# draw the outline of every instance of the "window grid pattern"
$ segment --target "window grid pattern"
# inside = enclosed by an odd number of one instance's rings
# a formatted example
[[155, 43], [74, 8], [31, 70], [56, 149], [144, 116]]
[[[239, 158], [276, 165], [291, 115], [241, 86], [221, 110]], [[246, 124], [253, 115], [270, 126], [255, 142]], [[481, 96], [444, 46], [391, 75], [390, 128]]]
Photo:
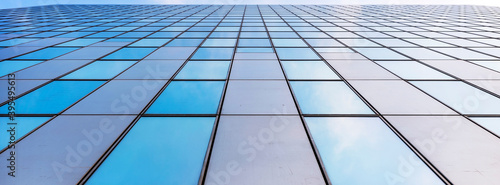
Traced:
[[[119, 152], [136, 152], [131, 146], [141, 134], [147, 134], [147, 125], [156, 125], [166, 133], [190, 128], [181, 124], [199, 124], [193, 138], [197, 133], [196, 152], [180, 161], [171, 158], [148, 164], [146, 168], [158, 179], [167, 170], [186, 168], [169, 177], [163, 183], [240, 184], [246, 182], [257, 184], [290, 184], [294, 182], [321, 184], [345, 183], [366, 172], [366, 179], [379, 183], [440, 184], [465, 183], [464, 177], [475, 182], [493, 182], [495, 175], [464, 174], [449, 168], [451, 162], [463, 171], [478, 169], [486, 174], [495, 174], [500, 168], [488, 166], [492, 154], [500, 154], [497, 145], [500, 134], [495, 120], [500, 119], [500, 71], [499, 8], [482, 6], [437, 6], [409, 5], [402, 6], [300, 5], [59, 5], [0, 10], [0, 82], [7, 85], [7, 74], [16, 73], [16, 98], [22, 103], [37, 106], [33, 108], [20, 108], [20, 120], [34, 118], [18, 138], [19, 153], [41, 151], [38, 143], [52, 141], [47, 135], [70, 126], [55, 126], [68, 119], [111, 119], [120, 124], [102, 144], [96, 145], [84, 162], [76, 164], [81, 169], [68, 177], [67, 171], [57, 171], [38, 174], [35, 169], [54, 165], [53, 160], [36, 164], [41, 166], [25, 166], [34, 180], [57, 184], [106, 184], [130, 182], [151, 174], [138, 172], [134, 162], [122, 162]], [[455, 141], [469, 140], [465, 145], [477, 147], [472, 153], [458, 147], [447, 148], [437, 144], [440, 154], [465, 153], [460, 156], [471, 161], [484, 158], [473, 166], [465, 162], [449, 161], [433, 154], [422, 141], [433, 140], [435, 135], [416, 135], [410, 131], [442, 135], [442, 128], [451, 136], [442, 142], [453, 145]], [[363, 157], [358, 151], [370, 152], [380, 148], [388, 148], [392, 153], [374, 153], [373, 161], [360, 163], [336, 161], [333, 155], [348, 156], [345, 160], [356, 161]], [[397, 172], [401, 165], [401, 155], [412, 160], [415, 172], [408, 177]], [[49, 98], [50, 94], [61, 94], [67, 84], [92, 84], [77, 93], [70, 93], [71, 88], [59, 98]], [[182, 145], [172, 144], [142, 152], [188, 151]], [[80, 146], [70, 141], [49, 145], [65, 159], [65, 146]], [[112, 168], [122, 168], [138, 177], [108, 176]], [[0, 116], [6, 119], [7, 97], [4, 92], [0, 96]], [[84, 140], [88, 136], [75, 129], [63, 137]], [[292, 174], [261, 177], [268, 173], [283, 173], [279, 165], [287, 165]], [[31, 183], [24, 180], [1, 178], [0, 184]], [[452, 134], [469, 128], [471, 136], [458, 137]], [[45, 107], [35, 97], [45, 97], [53, 103]], [[383, 138], [378, 143], [355, 133]], [[278, 128], [273, 120], [281, 120], [285, 130], [271, 130]], [[351, 173], [340, 169], [350, 166], [362, 169]], [[248, 164], [267, 164], [277, 158], [287, 160], [256, 167]], [[417, 124], [419, 120], [436, 124], [425, 127]], [[187, 137], [172, 135], [168, 140], [183, 139]], [[2, 148], [0, 156], [5, 156], [9, 148]], [[284, 149], [284, 154], [276, 149], [275, 143]], [[52, 153], [41, 153], [40, 157], [52, 156]], [[473, 145], [480, 142], [492, 148]], [[370, 128], [375, 132], [369, 133], [361, 128]], [[162, 141], [153, 141], [156, 148]], [[141, 153], [136, 153], [134, 160], [139, 159]], [[169, 156], [183, 156], [174, 152]], [[303, 160], [295, 160], [300, 153]], [[292, 151], [294, 144], [301, 147]], [[160, 164], [172, 166], [158, 168]]]

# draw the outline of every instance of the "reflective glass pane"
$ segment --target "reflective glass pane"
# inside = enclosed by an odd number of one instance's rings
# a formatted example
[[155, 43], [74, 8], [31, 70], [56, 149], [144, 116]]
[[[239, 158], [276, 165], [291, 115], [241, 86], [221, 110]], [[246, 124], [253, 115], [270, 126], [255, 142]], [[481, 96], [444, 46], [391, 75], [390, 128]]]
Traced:
[[28, 42], [36, 40], [38, 40], [38, 39], [22, 38], [16, 38], [14, 39], [7, 40], [5, 41], [1, 41], [0, 43], [0, 47], [5, 47], [12, 46]]
[[215, 118], [211, 117], [143, 117], [134, 126], [86, 183], [87, 184], [114, 184], [118, 185], [125, 184], [197, 184], [200, 174]]
[[306, 43], [300, 39], [272, 39], [272, 41], [275, 47], [307, 47]]
[[93, 63], [92, 63], [65, 76], [61, 78], [64, 79], [108, 79], [112, 78], [129, 67], [137, 61], [97, 61]]
[[[14, 134], [16, 140], [17, 140], [25, 135], [43, 123], [47, 121], [51, 117], [16, 117], [13, 121], [11, 120], [7, 117], [0, 117], [0, 129], [8, 134]], [[6, 135], [2, 135], [5, 136], [0, 138], [0, 148], [3, 149], [3, 148], [8, 146], [9, 144], [10, 138]], [[15, 130], [12, 133], [8, 130]], [[16, 123], [14, 124], [7, 124], [9, 123]], [[11, 127], [16, 127], [13, 129], [11, 129]]]
[[306, 60], [308, 59], [317, 60], [321, 59], [309, 48], [276, 48], [276, 50], [280, 59], [285, 60]]
[[130, 45], [131, 46], [142, 46], [157, 47], [161, 46], [168, 42], [171, 39], [142, 39]]
[[239, 39], [238, 44], [238, 46], [243, 47], [271, 47], [271, 45], [269, 41], [269, 39]]
[[287, 78], [292, 80], [295, 79], [341, 79], [322, 61], [282, 61], [283, 68], [284, 68], [287, 75]]
[[37, 51], [24, 55], [18, 57], [15, 59], [51, 59], [57, 57], [75, 50], [79, 48], [74, 48], [60, 47], [62, 48], [56, 47], [50, 47], [52, 48], [48, 48]]
[[301, 81], [295, 81], [290, 83], [301, 109], [303, 114], [371, 114], [373, 113], [356, 94], [343, 83], [345, 82], [331, 81], [313, 81], [309, 82]]
[[87, 46], [98, 42], [103, 40], [105, 39], [87, 39], [81, 38], [83, 39], [78, 39], [68, 42], [61, 44], [57, 45], [60, 46]]
[[396, 60], [407, 59], [406, 57], [395, 52], [391, 50], [384, 48], [354, 48], [354, 49], [370, 59], [376, 60], [389, 59], [389, 60], [392, 59]]
[[498, 136], [500, 136], [500, 118], [498, 117], [470, 117], [472, 120], [489, 130], [494, 133]]
[[227, 77], [230, 61], [189, 61], [177, 75], [175, 78], [178, 79], [224, 79]]
[[[402, 183], [410, 185], [433, 184], [444, 184], [396, 135], [378, 118], [371, 118], [321, 117], [306, 117], [305, 119], [321, 157], [332, 184], [397, 184]], [[411, 174], [406, 171], [402, 171], [402, 168], [411, 168]]]
[[153, 104], [147, 111], [146, 113], [153, 114], [216, 114], [225, 81], [172, 81]]
[[206, 59], [225, 60], [230, 60], [232, 57], [234, 49], [232, 48], [199, 48], [193, 56], [192, 59]]
[[167, 46], [171, 47], [176, 46], [199, 46], [203, 39], [175, 39], [166, 45]]
[[454, 79], [450, 77], [431, 68], [419, 63], [415, 61], [376, 61], [376, 63], [380, 64], [380, 65], [404, 79]]
[[236, 43], [236, 39], [206, 39], [202, 46], [205, 47], [212, 47], [210, 46], [217, 47], [234, 47]]
[[458, 81], [414, 81], [410, 83], [415, 85], [419, 88], [423, 90], [454, 109], [464, 114], [500, 114], [500, 99], [462, 82]]
[[0, 76], [3, 76], [8, 74], [25, 68], [39, 63], [43, 61], [3, 61], [1, 62], [0, 63]]
[[144, 58], [147, 55], [154, 51], [157, 48], [123, 48], [103, 58], [104, 59], [129, 59], [136, 60]]
[[[54, 81], [28, 94], [23, 96], [16, 100], [16, 114], [54, 114], [58, 113], [95, 89], [104, 83], [103, 81]], [[3, 105], [0, 109], [7, 112], [7, 105]]]

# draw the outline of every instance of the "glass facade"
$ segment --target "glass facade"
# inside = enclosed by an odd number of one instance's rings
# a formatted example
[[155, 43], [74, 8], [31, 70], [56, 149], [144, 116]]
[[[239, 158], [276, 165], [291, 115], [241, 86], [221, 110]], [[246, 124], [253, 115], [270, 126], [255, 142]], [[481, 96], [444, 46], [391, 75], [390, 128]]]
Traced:
[[0, 184], [174, 184], [237, 185], [246, 184], [273, 185], [306, 184], [310, 185], [331, 184], [421, 185], [427, 184], [495, 184], [499, 182], [500, 164], [500, 8], [483, 6], [402, 5], [96, 5], [53, 5], [0, 10], [0, 133]]

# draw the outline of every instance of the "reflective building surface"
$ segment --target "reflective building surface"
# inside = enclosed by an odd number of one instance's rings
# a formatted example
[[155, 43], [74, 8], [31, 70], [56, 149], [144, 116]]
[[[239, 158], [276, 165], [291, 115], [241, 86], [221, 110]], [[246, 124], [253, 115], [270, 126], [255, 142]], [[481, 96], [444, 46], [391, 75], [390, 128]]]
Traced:
[[481, 6], [368, 5], [364, 6], [325, 5], [58, 5], [0, 10], [0, 184], [69, 184], [110, 185], [114, 184], [231, 185], [435, 185], [439, 184], [478, 185], [500, 184], [500, 8]]

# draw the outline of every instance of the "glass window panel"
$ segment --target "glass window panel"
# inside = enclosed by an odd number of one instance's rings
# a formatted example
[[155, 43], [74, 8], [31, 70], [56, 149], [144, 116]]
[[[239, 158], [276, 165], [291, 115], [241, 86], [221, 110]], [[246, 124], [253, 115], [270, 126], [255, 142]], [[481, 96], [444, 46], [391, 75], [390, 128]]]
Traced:
[[153, 34], [148, 36], [148, 37], [161, 38], [173, 38], [180, 34], [182, 32], [157, 32]]
[[386, 59], [393, 60], [391, 59], [398, 60], [407, 59], [406, 57], [395, 52], [391, 50], [384, 48], [354, 48], [354, 49], [370, 59], [375, 60], [381, 60]]
[[144, 58], [147, 55], [154, 51], [157, 48], [123, 48], [103, 58], [104, 59], [127, 59], [136, 60]]
[[[104, 83], [103, 81], [54, 81], [28, 94], [23, 96], [16, 100], [16, 105], [30, 105], [28, 106], [16, 106], [16, 114], [54, 114], [58, 113], [75, 102], [95, 89]], [[3, 105], [0, 109], [7, 112], [7, 105]]]
[[199, 46], [203, 39], [175, 39], [166, 45], [166, 46], [170, 47], [177, 46]]
[[299, 38], [299, 36], [294, 32], [269, 32], [270, 36], [273, 38]]
[[462, 48], [431, 48], [438, 51], [449, 55], [460, 59], [479, 59], [477, 60], [486, 59], [497, 59], [494, 57], [490, 56], [476, 52], [474, 52], [474, 51]]
[[307, 47], [306, 43], [300, 39], [272, 39], [272, 41], [275, 47]]
[[195, 184], [198, 182], [215, 119], [212, 117], [142, 117], [136, 124], [91, 177], [86, 184], [184, 184]]
[[395, 48], [393, 49], [415, 59], [422, 59], [420, 60], [427, 59], [452, 59], [452, 58], [447, 56], [425, 48]]
[[415, 61], [376, 61], [376, 63], [380, 64], [380, 65], [404, 79], [454, 79], [450, 77], [429, 67], [426, 66]]
[[471, 119], [480, 125], [484, 127], [490, 131], [494, 133], [498, 136], [500, 136], [500, 118], [498, 117], [470, 117]]
[[268, 36], [266, 32], [241, 32], [240, 37], [241, 38], [268, 38]]
[[[10, 126], [15, 126], [15, 136], [16, 140], [17, 140], [25, 135], [40, 125], [47, 121], [51, 117], [16, 117], [13, 121], [8, 118], [10, 117], [0, 117], [1, 124], [0, 125], [0, 129], [5, 132], [5, 131], [10, 130]], [[3, 148], [8, 146], [10, 139], [7, 135], [2, 135], [5, 136], [0, 138], [0, 148]], [[16, 125], [10, 125], [6, 123], [16, 123]]]
[[211, 38], [236, 38], [238, 36], [238, 32], [214, 32], [208, 37]]
[[282, 61], [283, 68], [284, 68], [287, 75], [287, 78], [292, 80], [297, 79], [341, 79], [322, 61]]
[[225, 79], [227, 76], [228, 71], [230, 63], [230, 61], [189, 61], [176, 76], [175, 78], [178, 79]]
[[491, 69], [495, 70], [499, 72], [500, 72], [500, 61], [469, 61], [471, 62], [485, 67]]
[[148, 114], [215, 114], [217, 110], [225, 82], [223, 81], [172, 81], [153, 104], [147, 111]]
[[39, 40], [37, 39], [21, 38], [14, 38], [16, 39], [5, 40], [7, 41], [2, 41], [0, 42], [0, 46], [5, 47], [12, 46], [28, 42], [36, 40]]
[[297, 110], [288, 86], [286, 80], [230, 80], [227, 88], [223, 106], [222, 107], [222, 114], [270, 114], [274, 115], [285, 114], [293, 114], [297, 115]]
[[306, 39], [306, 40], [311, 46], [316, 47], [343, 47], [343, 45], [335, 40], [331, 39]]
[[333, 81], [313, 81], [309, 82], [301, 81], [295, 81], [290, 83], [301, 109], [303, 114], [374, 114], [355, 93], [347, 86], [343, 82]]
[[374, 41], [386, 46], [391, 47], [417, 47], [417, 46], [407, 42], [400, 39], [371, 39]]
[[239, 39], [238, 44], [238, 46], [243, 47], [271, 47], [271, 45], [269, 39]]
[[81, 38], [83, 39], [78, 39], [68, 42], [61, 44], [57, 45], [60, 46], [87, 46], [101, 41], [105, 39], [87, 39]]
[[96, 61], [61, 78], [64, 79], [110, 79], [112, 78], [129, 67], [137, 61]]
[[351, 47], [374, 47], [381, 46], [377, 44], [368, 40], [369, 39], [339, 39], [339, 41]]
[[234, 47], [236, 43], [236, 39], [206, 39], [202, 46], [205, 47], [212, 47], [210, 46], [217, 47]]
[[454, 109], [464, 114], [500, 114], [500, 99], [462, 82], [458, 81], [414, 81], [410, 83], [415, 85], [419, 88], [423, 90]]
[[44, 61], [19, 61], [13, 60], [15, 61], [4, 61], [0, 62], [0, 76], [3, 76], [8, 74], [25, 68], [39, 63]]
[[154, 47], [158, 47], [163, 45], [169, 41], [171, 40], [169, 39], [142, 39], [130, 45], [131, 46], [145, 46]]
[[453, 47], [452, 45], [442, 42], [436, 40], [428, 39], [404, 39], [407, 41], [415, 43], [424, 47]]
[[263, 52], [272, 53], [274, 52], [272, 48], [237, 48], [237, 52], [250, 53], [259, 53]]
[[285, 60], [309, 60], [307, 59], [314, 60], [319, 60], [320, 58], [314, 52], [314, 51], [309, 48], [276, 48], [276, 50], [280, 59]]
[[401, 167], [404, 161], [411, 161], [412, 173], [405, 173], [404, 180], [404, 184], [410, 184], [414, 185], [425, 184], [444, 184], [397, 136], [378, 118], [345, 117], [306, 117], [305, 119], [309, 128], [332, 184], [392, 184], [402, 181], [398, 178], [403, 178], [401, 172]]
[[48, 48], [37, 51], [20, 56], [15, 59], [50, 59], [55, 58], [75, 50], [79, 48], [65, 48], [67, 47], [62, 48], [54, 47], [50, 47], [52, 48]]
[[228, 60], [232, 59], [232, 57], [234, 49], [232, 48], [199, 48], [193, 56], [192, 59], [205, 59], [224, 60]]
[[207, 37], [210, 32], [185, 32], [178, 37], [180, 38], [203, 38]]

